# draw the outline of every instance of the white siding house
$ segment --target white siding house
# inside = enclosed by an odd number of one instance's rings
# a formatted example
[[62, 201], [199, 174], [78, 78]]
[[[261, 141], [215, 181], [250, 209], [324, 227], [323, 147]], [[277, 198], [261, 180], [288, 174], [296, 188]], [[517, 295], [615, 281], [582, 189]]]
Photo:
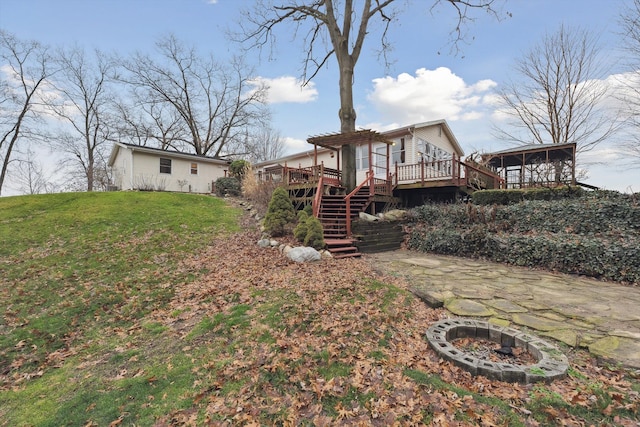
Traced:
[[219, 178], [225, 176], [228, 170], [229, 161], [201, 156], [117, 142], [113, 146], [108, 165], [112, 170], [114, 185], [118, 190], [147, 190], [202, 193], [209, 193], [213, 191], [215, 181]]
[[[423, 162], [436, 172], [440, 172], [433, 175], [451, 174], [451, 171], [437, 171], [438, 168], [443, 168], [452, 163], [444, 161], [454, 158], [460, 159], [464, 153], [453, 133], [445, 120], [435, 120], [380, 132], [386, 139], [392, 141], [389, 173], [394, 175], [396, 166], [401, 167], [405, 165], [417, 165]], [[258, 173], [266, 171], [273, 167], [282, 166], [307, 168], [314, 165], [315, 149], [294, 154], [282, 158], [256, 164], [254, 168]], [[372, 144], [372, 168], [375, 175], [384, 178], [386, 166], [386, 144], [381, 142]], [[369, 147], [365, 144], [356, 147], [356, 165], [357, 171], [356, 180], [358, 184], [366, 179], [366, 175], [369, 170]], [[341, 161], [339, 153], [326, 148], [317, 148], [317, 165], [323, 164], [327, 168], [341, 169]]]

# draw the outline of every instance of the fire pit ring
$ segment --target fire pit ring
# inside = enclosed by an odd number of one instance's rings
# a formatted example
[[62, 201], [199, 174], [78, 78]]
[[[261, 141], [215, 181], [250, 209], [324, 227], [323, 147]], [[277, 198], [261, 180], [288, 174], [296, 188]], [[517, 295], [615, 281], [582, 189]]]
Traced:
[[[473, 375], [481, 375], [493, 380], [527, 384], [541, 381], [550, 382], [556, 379], [566, 376], [568, 368], [568, 359], [559, 349], [550, 343], [532, 335], [513, 328], [497, 326], [485, 321], [461, 318], [443, 320], [435, 323], [426, 332], [427, 339], [431, 347], [443, 358], [468, 371]], [[505, 346], [526, 349], [535, 357], [537, 363], [530, 365], [523, 365], [512, 363], [500, 363], [480, 359], [461, 350], [452, 345], [450, 341], [459, 338], [473, 338], [489, 340]]]

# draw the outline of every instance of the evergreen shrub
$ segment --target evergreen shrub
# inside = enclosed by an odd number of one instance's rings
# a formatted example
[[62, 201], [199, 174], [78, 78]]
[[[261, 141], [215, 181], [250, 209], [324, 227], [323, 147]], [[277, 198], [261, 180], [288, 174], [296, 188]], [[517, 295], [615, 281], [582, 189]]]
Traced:
[[235, 196], [239, 196], [241, 192], [241, 185], [239, 180], [234, 177], [220, 177], [215, 182], [215, 192], [217, 196], [222, 197], [226, 195]]
[[308, 229], [306, 221], [309, 216], [304, 210], [298, 212], [297, 216], [298, 218], [298, 222], [296, 226], [293, 231], [295, 239], [303, 243], [307, 234]]
[[322, 225], [319, 219], [313, 216], [308, 216], [304, 222], [305, 222], [307, 232], [303, 242], [305, 246], [309, 246], [315, 249], [319, 250], [324, 248], [325, 244], [323, 234], [323, 230]]
[[313, 216], [313, 208], [312, 204], [306, 204], [303, 209], [304, 212], [309, 216]]
[[296, 219], [296, 213], [288, 194], [287, 190], [281, 187], [279, 187], [274, 190], [265, 216], [264, 223], [265, 230], [271, 235], [275, 237], [285, 235], [290, 229], [290, 228]]
[[233, 160], [229, 166], [229, 171], [231, 176], [236, 178], [241, 181], [242, 181], [247, 172], [251, 170], [251, 165], [248, 161], [244, 160]]

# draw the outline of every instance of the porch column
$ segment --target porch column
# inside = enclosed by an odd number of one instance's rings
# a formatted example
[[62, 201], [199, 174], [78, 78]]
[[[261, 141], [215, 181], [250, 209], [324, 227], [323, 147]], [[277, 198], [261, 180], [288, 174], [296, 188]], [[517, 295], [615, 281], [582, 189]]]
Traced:
[[575, 168], [576, 152], [576, 145], [572, 146], [572, 166], [571, 164], [572, 172], [572, 185], [575, 186], [576, 184]]
[[318, 158], [317, 151], [317, 145], [314, 144], [314, 161], [313, 165], [315, 166], [319, 165], [317, 163]]
[[372, 144], [370, 139], [368, 142], [368, 148], [369, 168], [369, 174], [367, 175], [372, 176], [373, 174], [373, 159]]
[[386, 144], [386, 152], [387, 156], [386, 161], [386, 170], [385, 172], [387, 182], [389, 179], [390, 161], [390, 145], [388, 144]]

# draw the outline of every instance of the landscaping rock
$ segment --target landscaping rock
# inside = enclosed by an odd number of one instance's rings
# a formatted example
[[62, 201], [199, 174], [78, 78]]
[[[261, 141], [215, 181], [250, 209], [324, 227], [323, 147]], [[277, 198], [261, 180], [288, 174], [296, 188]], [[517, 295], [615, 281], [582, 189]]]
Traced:
[[258, 244], [258, 246], [262, 248], [266, 248], [271, 246], [271, 242], [270, 239], [260, 239], [257, 244]]
[[382, 214], [382, 218], [386, 220], [393, 221], [399, 220], [404, 218], [406, 215], [406, 211], [398, 209], [394, 209], [389, 211]]
[[318, 251], [313, 248], [309, 247], [295, 247], [288, 252], [286, 256], [290, 259], [294, 261], [299, 263], [317, 261], [321, 260], [321, 255]]
[[380, 220], [381, 219], [377, 217], [366, 213], [364, 212], [360, 212], [359, 214], [359, 218], [362, 220], [370, 222], [375, 222]]

